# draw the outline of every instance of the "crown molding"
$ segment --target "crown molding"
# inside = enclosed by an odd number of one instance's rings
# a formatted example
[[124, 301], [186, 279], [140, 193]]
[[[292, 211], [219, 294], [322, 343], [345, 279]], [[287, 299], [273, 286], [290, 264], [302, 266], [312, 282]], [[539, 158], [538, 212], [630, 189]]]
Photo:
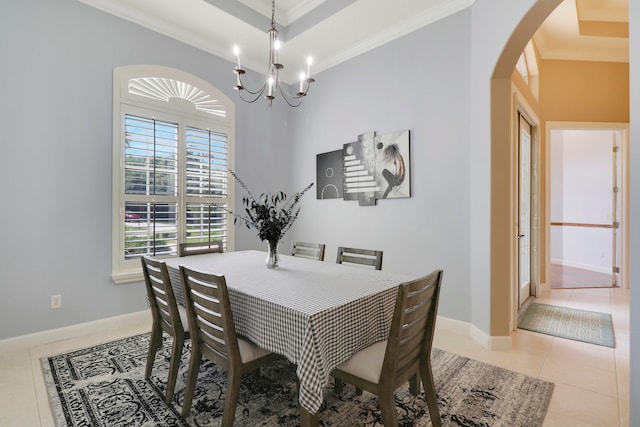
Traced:
[[[149, 13], [145, 13], [144, 8], [135, 8], [136, 2], [104, 0], [76, 0], [82, 3], [154, 31], [229, 61], [233, 63], [234, 59], [231, 50], [231, 42], [213, 37], [209, 37], [203, 33], [195, 31], [187, 26]], [[394, 24], [392, 28], [377, 32], [372, 36], [354, 44], [349, 48], [323, 58], [316, 58], [313, 72], [318, 73], [364, 53], [471, 6], [475, 0], [448, 0], [438, 2], [435, 6], [421, 13]], [[301, 14], [329, 1], [330, 0], [307, 0], [298, 4], [294, 10], [296, 14]], [[264, 73], [262, 60], [245, 55], [243, 62], [243, 66], [260, 74]], [[288, 84], [294, 84], [297, 80], [297, 73], [287, 71], [283, 73], [283, 81]], [[220, 11], [227, 19], [240, 19], [230, 14]], [[254, 2], [257, 0], [243, 0], [244, 7], [252, 7], [245, 4]], [[203, 4], [212, 3], [206, 6], [211, 7], [215, 2], [211, 0], [204, 0]], [[191, 2], [197, 6], [198, 2]]]
[[[276, 0], [276, 21], [283, 26], [287, 26], [328, 0], [300, 0], [295, 2], [293, 6], [286, 10], [278, 5]], [[270, 19], [271, 17], [271, 6], [263, 0], [237, 0]]]

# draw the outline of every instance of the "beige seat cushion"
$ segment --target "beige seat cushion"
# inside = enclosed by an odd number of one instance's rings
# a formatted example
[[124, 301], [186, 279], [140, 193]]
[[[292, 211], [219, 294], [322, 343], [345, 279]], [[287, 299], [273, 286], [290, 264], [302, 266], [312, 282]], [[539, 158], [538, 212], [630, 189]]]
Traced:
[[355, 354], [347, 361], [336, 368], [340, 370], [373, 383], [377, 384], [379, 381], [384, 359], [387, 344], [386, 340], [372, 345], [362, 350]]
[[238, 337], [238, 344], [241, 356], [242, 362], [247, 363], [269, 354], [272, 352], [263, 349], [259, 347], [252, 342], [242, 337]]

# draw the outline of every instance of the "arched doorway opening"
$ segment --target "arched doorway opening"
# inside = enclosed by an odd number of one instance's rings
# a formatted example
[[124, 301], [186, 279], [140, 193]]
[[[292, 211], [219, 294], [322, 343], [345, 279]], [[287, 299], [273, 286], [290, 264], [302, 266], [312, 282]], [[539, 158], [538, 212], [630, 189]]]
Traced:
[[513, 155], [512, 134], [513, 125], [512, 120], [513, 105], [511, 76], [520, 55], [535, 32], [554, 9], [560, 4], [563, 0], [539, 0], [528, 11], [514, 30], [506, 44], [496, 64], [491, 80], [491, 266], [491, 303], [490, 336], [510, 336], [515, 320], [512, 313], [513, 288], [516, 272], [514, 267], [518, 244], [514, 238], [514, 212], [516, 205], [511, 179], [504, 179], [513, 175], [511, 171]]

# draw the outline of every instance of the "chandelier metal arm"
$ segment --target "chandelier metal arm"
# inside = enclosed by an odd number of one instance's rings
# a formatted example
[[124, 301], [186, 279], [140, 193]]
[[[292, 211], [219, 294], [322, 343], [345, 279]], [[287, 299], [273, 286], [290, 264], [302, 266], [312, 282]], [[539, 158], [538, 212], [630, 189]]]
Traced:
[[246, 98], [242, 96], [242, 92], [239, 92], [239, 97], [245, 102], [249, 103], [253, 103], [260, 99], [263, 92], [264, 91], [260, 91], [256, 93], [253, 94], [256, 95], [256, 96], [251, 99], [252, 98]]
[[[236, 65], [234, 72], [236, 75], [236, 84], [235, 89], [238, 90], [240, 99], [249, 103], [253, 103], [266, 92], [264, 98], [268, 100], [270, 107], [274, 98], [275, 93], [279, 92], [287, 104], [292, 107], [298, 107], [301, 103], [303, 97], [307, 95], [310, 86], [315, 80], [311, 78], [310, 67], [312, 60], [310, 56], [307, 60], [307, 73], [301, 73], [300, 80], [300, 90], [294, 95], [290, 95], [280, 80], [279, 71], [285, 67], [279, 63], [278, 55], [280, 44], [278, 37], [278, 33], [275, 22], [275, 0], [272, 0], [272, 8], [271, 27], [268, 32], [269, 38], [269, 61], [266, 74], [267, 81], [263, 84], [261, 88], [255, 92], [247, 89], [242, 81], [242, 75], [246, 73], [241, 67], [238, 47], [234, 45], [234, 52], [236, 56]], [[255, 97], [246, 98], [242, 95], [244, 90], [251, 95], [255, 95]]]
[[[302, 97], [300, 96], [293, 97], [290, 95], [288, 93], [284, 87], [284, 85], [280, 85], [279, 90], [282, 96], [282, 97], [289, 106], [294, 108], [299, 106], [300, 105], [302, 101]], [[289, 98], [294, 99], [298, 99], [298, 103], [294, 103], [290, 102]]]
[[264, 91], [266, 87], [266, 84], [264, 85], [256, 91], [252, 91], [247, 88], [244, 84], [239, 85], [241, 86], [236, 86], [235, 89], [239, 90], [240, 94], [243, 91], [252, 95], [261, 95]]
[[[306, 89], [299, 91], [295, 95], [291, 95], [287, 90], [285, 85], [279, 85], [279, 90], [283, 98], [288, 105], [295, 108], [299, 106], [302, 102], [304, 96], [306, 96], [310, 88], [310, 84], [314, 79], [306, 79]], [[297, 100], [297, 103], [289, 100]]]

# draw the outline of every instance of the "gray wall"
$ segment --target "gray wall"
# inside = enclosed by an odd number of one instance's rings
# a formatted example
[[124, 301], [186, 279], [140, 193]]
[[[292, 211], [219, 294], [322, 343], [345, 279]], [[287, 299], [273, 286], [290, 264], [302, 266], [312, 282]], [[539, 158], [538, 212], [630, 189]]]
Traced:
[[[234, 99], [232, 65], [228, 62], [73, 0], [4, 0], [0, 5], [0, 79], [3, 83], [0, 105], [0, 119], [2, 127], [0, 180], [2, 187], [0, 266], [0, 339], [16, 336], [138, 311], [146, 308], [143, 283], [116, 285], [111, 282], [111, 235], [112, 72], [114, 67], [133, 64], [156, 64], [178, 68], [207, 80]], [[256, 193], [289, 185], [289, 151], [282, 109], [239, 103], [236, 108], [237, 134], [236, 170]], [[238, 229], [237, 249], [261, 245], [254, 233]], [[62, 294], [63, 308], [51, 311], [49, 297], [53, 294]]]
[[470, 220], [471, 288], [471, 322], [485, 333], [489, 333], [491, 300], [490, 281], [491, 203], [491, 122], [490, 83], [497, 62], [510, 36], [524, 15], [536, 0], [526, 0], [515, 2], [508, 0], [476, 0], [472, 5], [471, 56], [469, 122], [468, 148], [470, 153], [470, 204], [473, 210]]
[[341, 149], [343, 144], [357, 140], [357, 135], [370, 131], [382, 134], [403, 129], [410, 129], [411, 198], [379, 200], [377, 206], [362, 207], [355, 201], [345, 201], [341, 199], [315, 200], [315, 194], [305, 199], [302, 213], [292, 234], [298, 239], [323, 242], [327, 245], [326, 259], [334, 263], [338, 245], [384, 250], [383, 269], [424, 275], [437, 268], [445, 269], [446, 284], [443, 288], [439, 314], [470, 322], [469, 222], [469, 180], [468, 121], [470, 50], [470, 10], [467, 9], [319, 74], [313, 93], [302, 107], [302, 116], [292, 124], [293, 180], [298, 187], [316, 180], [316, 154]]

